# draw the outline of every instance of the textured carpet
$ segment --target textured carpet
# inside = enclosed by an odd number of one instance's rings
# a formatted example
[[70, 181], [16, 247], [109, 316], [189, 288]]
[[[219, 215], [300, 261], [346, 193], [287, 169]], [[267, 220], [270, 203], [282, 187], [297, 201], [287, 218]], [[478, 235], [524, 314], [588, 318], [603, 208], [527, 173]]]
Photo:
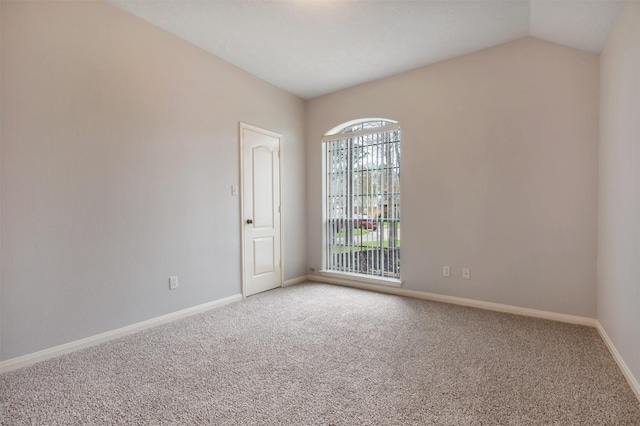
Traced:
[[640, 425], [640, 406], [595, 329], [530, 318], [322, 284], [302, 284], [253, 296], [243, 301], [1, 375], [0, 398], [3, 425], [111, 425], [116, 424], [319, 425]]

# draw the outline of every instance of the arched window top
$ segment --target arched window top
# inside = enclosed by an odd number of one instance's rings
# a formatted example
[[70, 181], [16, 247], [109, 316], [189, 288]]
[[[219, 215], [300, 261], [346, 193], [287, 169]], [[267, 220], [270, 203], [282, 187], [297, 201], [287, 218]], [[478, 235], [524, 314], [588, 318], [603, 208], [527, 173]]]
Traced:
[[363, 133], [376, 132], [388, 127], [389, 126], [396, 126], [400, 123], [394, 120], [383, 118], [365, 118], [363, 119], [357, 119], [346, 122], [339, 125], [326, 132], [323, 138], [323, 141], [334, 140], [343, 135], [349, 135], [356, 133]]

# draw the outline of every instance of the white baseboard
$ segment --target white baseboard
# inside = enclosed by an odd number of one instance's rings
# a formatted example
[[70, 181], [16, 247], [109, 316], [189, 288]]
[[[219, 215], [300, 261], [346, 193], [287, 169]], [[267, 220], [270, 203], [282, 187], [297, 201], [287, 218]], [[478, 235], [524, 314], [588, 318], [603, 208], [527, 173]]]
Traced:
[[282, 287], [286, 287], [308, 281], [308, 277], [304, 275], [292, 279], [286, 280], [284, 282], [282, 286]]
[[0, 362], [0, 374], [68, 353], [92, 346], [149, 328], [219, 307], [242, 300], [242, 295], [239, 294], [210, 302], [161, 316], [127, 326], [92, 336], [57, 346]]
[[640, 402], [640, 385], [638, 381], [633, 374], [629, 368], [613, 343], [609, 337], [601, 323], [598, 320], [596, 323], [596, 328], [609, 350], [635, 395]]
[[583, 317], [507, 305], [457, 297], [391, 287], [364, 283], [349, 280], [333, 278], [322, 276], [308, 275], [307, 279], [311, 281], [327, 283], [396, 295], [447, 303], [519, 315], [551, 320], [568, 323], [593, 327], [596, 326], [597, 320], [593, 318]]

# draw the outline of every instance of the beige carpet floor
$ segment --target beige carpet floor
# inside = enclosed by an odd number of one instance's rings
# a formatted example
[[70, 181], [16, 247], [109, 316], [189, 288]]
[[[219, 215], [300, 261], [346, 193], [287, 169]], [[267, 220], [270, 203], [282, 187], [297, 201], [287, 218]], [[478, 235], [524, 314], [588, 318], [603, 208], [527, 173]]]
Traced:
[[5, 374], [0, 376], [0, 413], [2, 425], [456, 425], [640, 425], [640, 406], [595, 329], [555, 322], [321, 284], [303, 284], [259, 294], [243, 301]]

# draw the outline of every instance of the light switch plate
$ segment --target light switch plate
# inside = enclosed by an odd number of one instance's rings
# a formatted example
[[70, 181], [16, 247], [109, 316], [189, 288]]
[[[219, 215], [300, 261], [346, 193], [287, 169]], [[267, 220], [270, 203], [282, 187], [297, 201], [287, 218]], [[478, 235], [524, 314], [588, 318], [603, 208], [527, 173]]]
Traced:
[[170, 286], [170, 290], [177, 289], [178, 287], [178, 277], [176, 276], [172, 276], [169, 278]]

